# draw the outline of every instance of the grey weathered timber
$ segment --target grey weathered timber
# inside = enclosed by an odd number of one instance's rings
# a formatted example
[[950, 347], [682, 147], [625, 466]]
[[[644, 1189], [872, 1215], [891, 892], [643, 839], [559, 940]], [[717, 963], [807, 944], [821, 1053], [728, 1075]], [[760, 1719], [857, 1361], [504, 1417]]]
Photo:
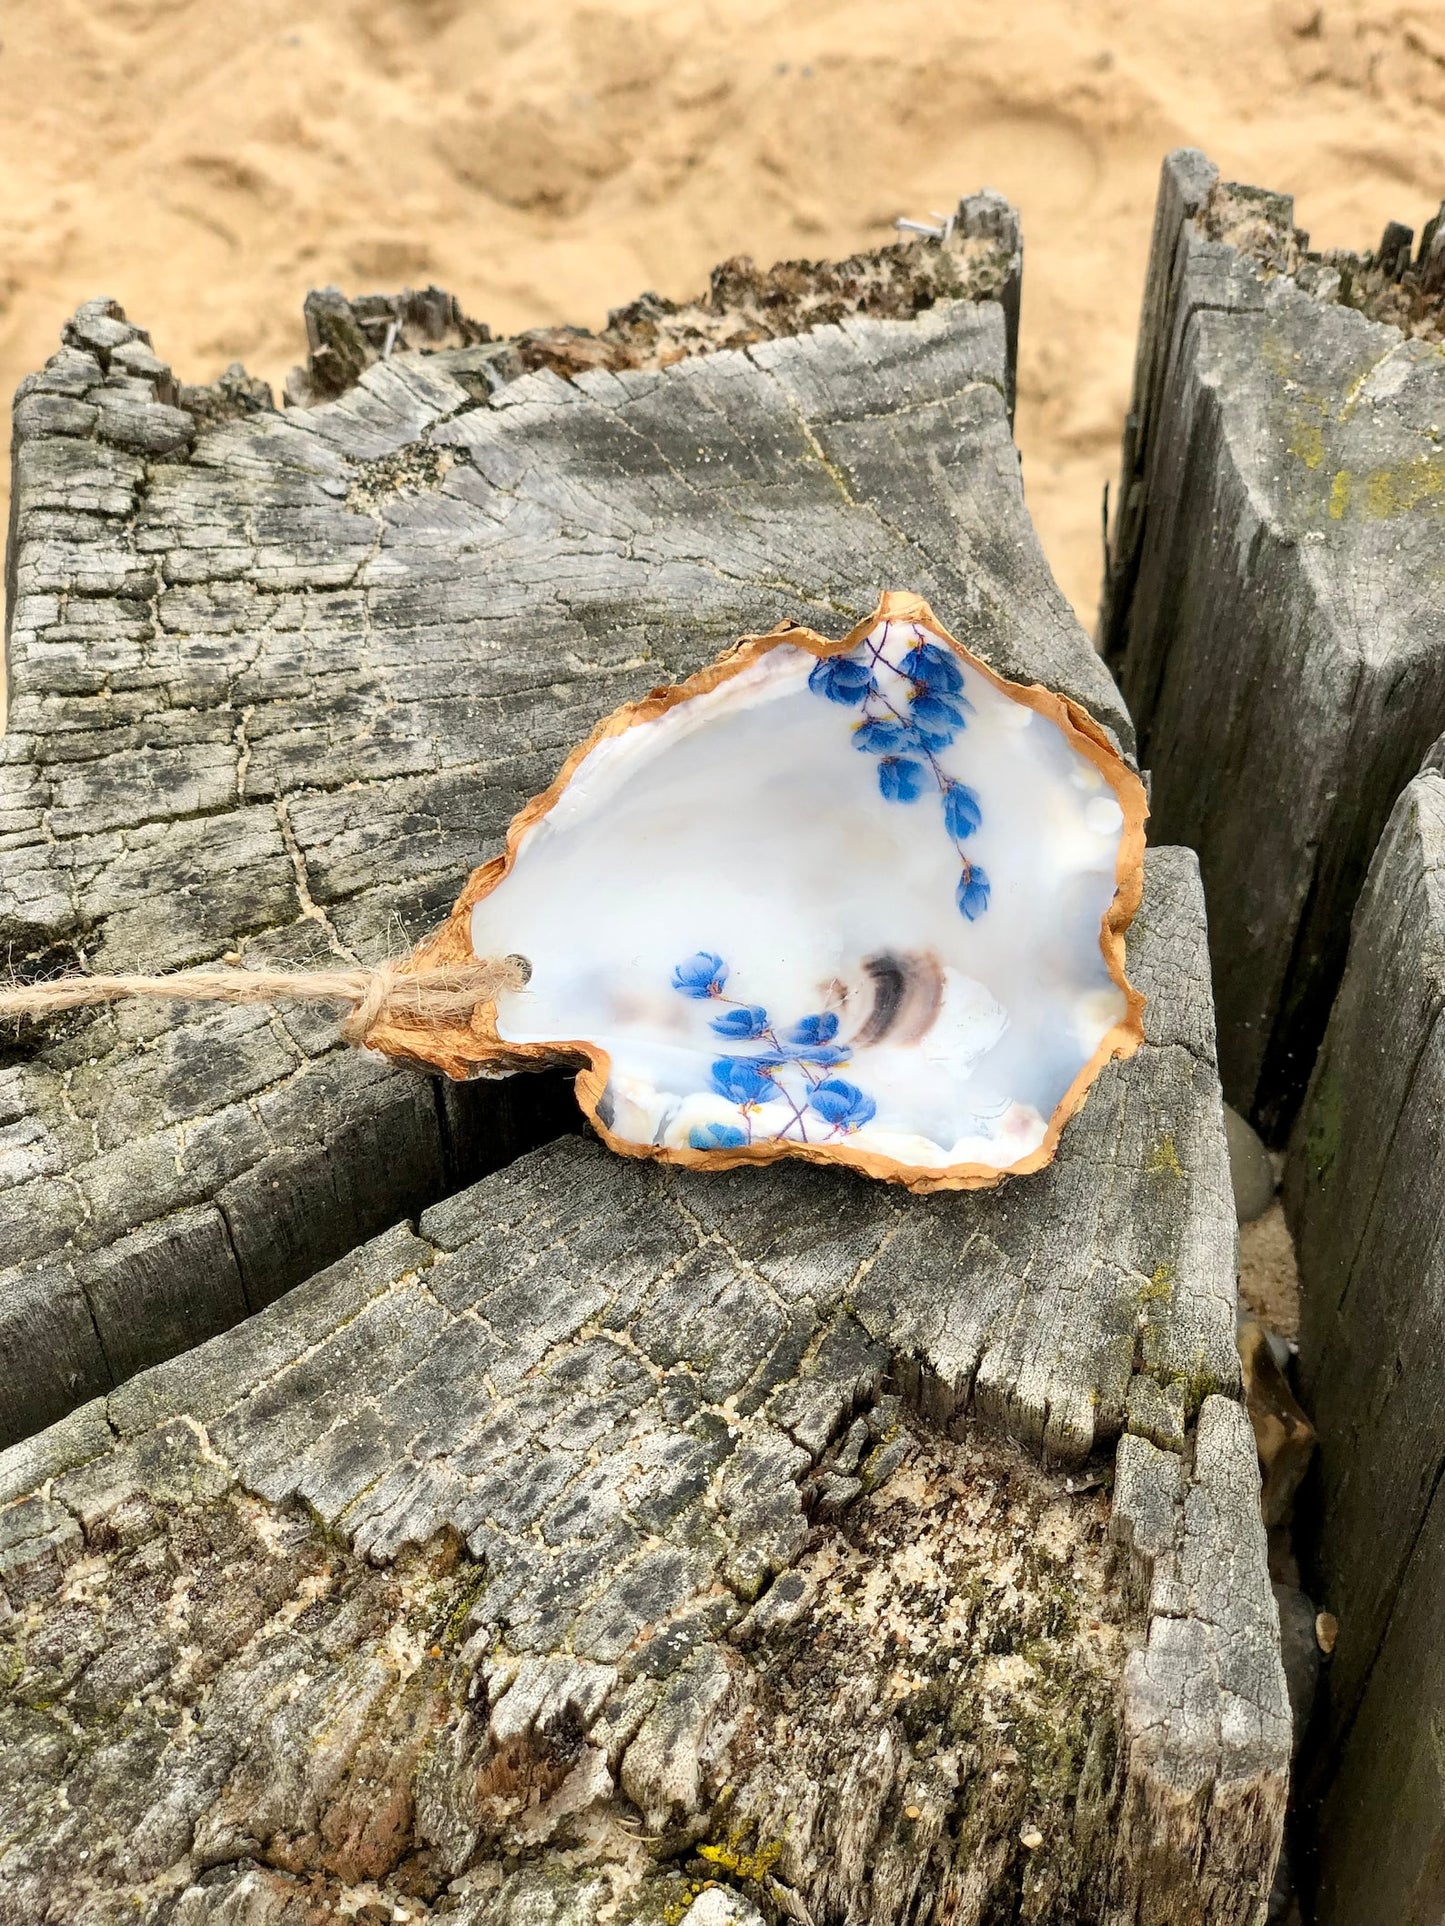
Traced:
[[[0, 953], [24, 976], [75, 966], [164, 969], [235, 953], [251, 965], [379, 958], [406, 948], [445, 912], [469, 869], [497, 851], [507, 820], [610, 707], [691, 670], [740, 634], [794, 618], [843, 632], [888, 584], [926, 590], [957, 631], [1002, 668], [1065, 687], [1127, 739], [1123, 706], [1054, 586], [1025, 513], [1006, 413], [1008, 320], [996, 301], [961, 298], [970, 287], [1017, 294], [1018, 230], [989, 197], [974, 197], [949, 247], [919, 245], [807, 277], [741, 276], [740, 316], [724, 302], [630, 321], [617, 338], [568, 336], [611, 360], [569, 380], [523, 363], [543, 349], [492, 342], [382, 358], [356, 322], [357, 384], [328, 403], [276, 413], [239, 370], [211, 390], [178, 389], [143, 334], [102, 301], [75, 316], [61, 350], [16, 398], [9, 618], [10, 725], [0, 744]], [[271, 1298], [359, 1240], [556, 1130], [557, 1089], [455, 1092], [337, 1049], [330, 1015], [128, 1008], [51, 1027], [0, 1057], [0, 1437], [13, 1438]], [[905, 310], [924, 303], [916, 321], [856, 318], [789, 339], [766, 331], [852, 309]], [[452, 310], [419, 297], [395, 306], [408, 328], [447, 334]], [[734, 335], [755, 345], [705, 353]]]
[[[1231, 1212], [1211, 1046], [1197, 877], [1187, 856], [1152, 854], [1134, 964], [1150, 993], [1144, 1051], [1105, 1072], [1051, 1170], [999, 1194], [914, 1198], [842, 1174], [790, 1167], [709, 1177], [626, 1163], [575, 1137], [537, 1151], [374, 1240], [235, 1329], [145, 1373], [0, 1457], [0, 1666], [0, 1920], [211, 1922], [329, 1920], [361, 1885], [418, 1920], [582, 1926], [607, 1898], [622, 1921], [678, 1921], [710, 1878], [779, 1919], [830, 1926], [1002, 1920], [1174, 1925], [1261, 1921], [1282, 1819], [1291, 1735], [1251, 1437], [1229, 1364]], [[1036, 1452], [1127, 1416], [1111, 1510], [1095, 1477], [1076, 1490]]]
[[[987, 189], [961, 199], [953, 219], [932, 234], [941, 247], [910, 240], [838, 261], [784, 261], [762, 271], [748, 257], [735, 257], [714, 268], [706, 295], [679, 303], [649, 293], [613, 313], [598, 332], [570, 326], [538, 328], [502, 340], [461, 311], [455, 299], [437, 288], [347, 299], [336, 287], [311, 292], [305, 303], [308, 362], [287, 376], [286, 400], [301, 408], [342, 395], [384, 357], [411, 349], [481, 348], [452, 362], [453, 374], [480, 399], [519, 375], [545, 368], [568, 378], [589, 371], [667, 367], [681, 358], [803, 333], [857, 316], [906, 320], [941, 300], [996, 300], [1003, 309], [1005, 328], [1005, 388], [1012, 420], [1022, 279], [1022, 240], [1017, 213], [1001, 195]], [[220, 386], [231, 395], [255, 390], [242, 369], [232, 368]]]
[[1342, 968], [1351, 910], [1390, 807], [1445, 721], [1445, 457], [1438, 438], [1445, 418], [1445, 237], [1432, 221], [1412, 262], [1409, 231], [1392, 228], [1374, 255], [1310, 254], [1287, 197], [1223, 182], [1202, 154], [1181, 150], [1164, 164], [1105, 590], [1100, 639], [1130, 704], [1153, 781], [1154, 834], [1198, 850], [1208, 901], [1225, 1097], [1280, 1142], [1301, 1098]]
[[[1152, 852], [1129, 967], [1148, 997], [1145, 1048], [1103, 1073], [1047, 1172], [992, 1194], [921, 1199], [832, 1173], [780, 1168], [707, 1181], [611, 1158], [579, 1138], [552, 1142], [441, 1202], [472, 1171], [557, 1131], [540, 1105], [498, 1124], [515, 1084], [459, 1091], [337, 1051], [322, 1016], [111, 1012], [27, 1035], [6, 1070], [8, 1389], [17, 1432], [79, 1404], [0, 1459], [0, 1920], [288, 1926], [354, 1909], [497, 1926], [579, 1926], [592, 1920], [870, 1922], [1077, 1919], [1105, 1926], [1256, 1926], [1281, 1829], [1290, 1727], [1233, 1334], [1235, 1245], [1197, 869], [1183, 851]], [[777, 318], [819, 319], [807, 287], [747, 275], [736, 346], [724, 299], [563, 344], [571, 382], [489, 340], [389, 355], [380, 310], [325, 300], [313, 343], [353, 355], [356, 384], [278, 416], [238, 370], [212, 391], [176, 391], [138, 333], [105, 303], [80, 313], [64, 352], [20, 398], [1, 914], [21, 967], [385, 955], [425, 928], [599, 714], [784, 616], [841, 632], [887, 587], [913, 588], [1002, 671], [1067, 689], [1129, 745], [1121, 700], [1053, 585], [1024, 512], [1007, 417], [1008, 315], [965, 292], [1017, 293], [1017, 238], [991, 204], [954, 234], [952, 264], [906, 250], [889, 269], [827, 272], [843, 317], [790, 337]], [[462, 325], [430, 296], [392, 310], [401, 332]]]
[[1356, 912], [1347, 968], [1289, 1156], [1285, 1192], [1302, 1279], [1301, 1364], [1304, 1391], [1320, 1435], [1321, 1497], [1316, 1589], [1339, 1620], [1321, 1741], [1320, 1926], [1435, 1920], [1445, 1907], [1445, 1808], [1440, 1736], [1445, 1724], [1445, 1437], [1440, 1420], [1445, 1398], [1445, 776], [1429, 769], [1407, 787], [1395, 807]]

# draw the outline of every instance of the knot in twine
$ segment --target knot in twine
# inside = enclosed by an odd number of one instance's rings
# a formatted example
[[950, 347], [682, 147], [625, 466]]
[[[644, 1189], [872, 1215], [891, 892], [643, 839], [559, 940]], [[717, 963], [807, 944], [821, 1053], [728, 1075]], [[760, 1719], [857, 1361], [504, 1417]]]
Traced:
[[182, 971], [166, 976], [122, 975], [72, 975], [0, 991], [0, 1018], [39, 1018], [76, 1008], [136, 998], [243, 1004], [287, 1002], [330, 1002], [351, 1006], [339, 1027], [342, 1040], [355, 1047], [365, 1046], [376, 1027], [391, 1020], [420, 1025], [471, 1020], [475, 1011], [506, 991], [524, 988], [532, 973], [527, 958], [514, 955], [466, 964], [413, 969], [394, 962], [350, 970], [291, 972], [250, 971], [239, 968]]

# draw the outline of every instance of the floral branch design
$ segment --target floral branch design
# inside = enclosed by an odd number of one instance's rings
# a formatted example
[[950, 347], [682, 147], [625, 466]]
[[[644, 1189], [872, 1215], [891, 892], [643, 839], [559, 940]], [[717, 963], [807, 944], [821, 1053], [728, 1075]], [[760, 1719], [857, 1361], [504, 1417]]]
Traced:
[[896, 664], [886, 655], [892, 623], [886, 621], [851, 652], [819, 660], [809, 675], [809, 689], [835, 704], [862, 710], [853, 732], [854, 748], [877, 757], [879, 790], [889, 803], [911, 804], [931, 789], [942, 798], [944, 825], [962, 865], [956, 892], [957, 909], [971, 922], [989, 907], [991, 886], [984, 869], [966, 854], [963, 843], [979, 829], [983, 813], [976, 791], [943, 769], [938, 756], [963, 732], [973, 708], [963, 690], [962, 672], [950, 652], [926, 638], [918, 624], [908, 624], [913, 644]]
[[826, 1010], [803, 1016], [780, 1035], [765, 1007], [726, 996], [724, 989], [730, 970], [720, 955], [700, 950], [673, 968], [672, 988], [687, 998], [722, 1005], [709, 1027], [727, 1041], [762, 1045], [750, 1055], [723, 1055], [711, 1064], [712, 1089], [739, 1109], [740, 1125], [717, 1123], [694, 1127], [688, 1136], [691, 1148], [705, 1150], [733, 1148], [759, 1140], [758, 1122], [765, 1105], [778, 1101], [791, 1112], [776, 1129], [762, 1133], [764, 1141], [790, 1137], [805, 1143], [829, 1142], [858, 1130], [875, 1116], [876, 1102], [848, 1079], [828, 1073], [851, 1060], [850, 1046], [836, 1041], [839, 1022], [836, 1012]]

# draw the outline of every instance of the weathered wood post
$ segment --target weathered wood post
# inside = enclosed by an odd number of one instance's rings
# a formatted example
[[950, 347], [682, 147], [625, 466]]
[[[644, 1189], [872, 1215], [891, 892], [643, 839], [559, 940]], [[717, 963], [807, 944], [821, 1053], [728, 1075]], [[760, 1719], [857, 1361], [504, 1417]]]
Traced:
[[[1017, 307], [1018, 227], [997, 197], [973, 196], [949, 241], [813, 269], [720, 268], [710, 302], [675, 310], [646, 297], [600, 338], [566, 330], [494, 342], [438, 294], [348, 305], [332, 293], [309, 303], [313, 388], [361, 381], [313, 409], [264, 407], [243, 374], [181, 392], [139, 331], [101, 302], [74, 318], [62, 350], [17, 397], [8, 633], [11, 726], [0, 747], [0, 946], [22, 975], [72, 966], [169, 968], [230, 953], [281, 966], [392, 954], [443, 915], [461, 879], [598, 716], [782, 617], [848, 625], [887, 579], [928, 583], [1013, 665], [1055, 681], [1125, 731], [1118, 694], [1080, 642], [1017, 499], [1016, 456], [984, 398], [1012, 381], [996, 324]], [[126, 1009], [11, 1045], [0, 1078], [8, 1208], [0, 1218], [0, 1440], [22, 1435], [119, 1379], [234, 1321], [389, 1223], [566, 1126], [555, 1083], [458, 1088], [401, 1075], [341, 1050], [324, 1015]], [[921, 315], [913, 330], [817, 337], [830, 343], [720, 359], [700, 352], [871, 312]], [[423, 356], [380, 352], [412, 339], [451, 344]], [[906, 431], [871, 404], [919, 410]], [[1005, 602], [1030, 610], [1015, 631]]]
[[1445, 723], [1445, 608], [1438, 585], [1445, 556], [1445, 458], [1437, 438], [1445, 402], [1445, 226], [1430, 223], [1413, 258], [1410, 232], [1392, 225], [1375, 254], [1310, 254], [1287, 197], [1223, 181], [1202, 154], [1181, 150], [1165, 160], [1110, 550], [1100, 637], [1138, 726], [1141, 761], [1153, 771], [1154, 834], [1198, 850], [1208, 903], [1225, 1096], [1274, 1140], [1283, 1140], [1303, 1092], [1343, 965], [1351, 909], [1392, 803]]
[[[76, 1017], [23, 1040], [4, 1073], [10, 1201], [0, 1287], [12, 1436], [58, 1418], [1, 1457], [0, 1917], [294, 1924], [370, 1904], [378, 1916], [544, 1926], [593, 1920], [869, 1922], [1073, 1918], [1115, 1926], [1260, 1921], [1282, 1826], [1290, 1728], [1233, 1335], [1234, 1243], [1197, 868], [1183, 851], [1151, 853], [1129, 969], [1148, 996], [1145, 1047], [1103, 1072], [1048, 1170], [995, 1192], [927, 1198], [796, 1167], [708, 1178], [628, 1163], [564, 1136], [459, 1189], [471, 1172], [557, 1130], [544, 1107], [503, 1142], [487, 1090], [456, 1091], [330, 1048], [319, 1023], [242, 1011]], [[91, 306], [20, 402], [0, 917], [21, 966], [382, 956], [433, 920], [564, 752], [608, 708], [787, 614], [843, 630], [891, 583], [924, 592], [968, 645], [1006, 673], [1064, 688], [1129, 745], [1123, 705], [1049, 576], [1023, 507], [1007, 402], [1005, 297], [1017, 287], [1017, 231], [995, 202], [973, 202], [949, 240], [809, 273], [727, 274], [695, 311], [639, 305], [605, 336], [386, 352], [369, 310], [316, 323], [361, 369], [329, 399], [274, 414], [238, 375], [222, 393], [181, 391], [113, 307]]]
[[1285, 1193], [1303, 1278], [1300, 1370], [1320, 1434], [1321, 1516], [1316, 1558], [1321, 1596], [1340, 1623], [1317, 1744], [1319, 1926], [1435, 1919], [1445, 1904], [1445, 1828], [1439, 1736], [1445, 1720], [1445, 1448], [1440, 1419], [1445, 1389], [1445, 905], [1445, 778], [1440, 751], [1397, 801], [1356, 912], [1347, 968], [1289, 1156]]

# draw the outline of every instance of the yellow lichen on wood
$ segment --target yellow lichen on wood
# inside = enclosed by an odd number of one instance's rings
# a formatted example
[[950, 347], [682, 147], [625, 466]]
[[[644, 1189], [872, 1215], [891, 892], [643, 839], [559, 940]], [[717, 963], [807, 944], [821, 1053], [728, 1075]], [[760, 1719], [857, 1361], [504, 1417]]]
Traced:
[[762, 1841], [751, 1851], [743, 1849], [739, 1840], [728, 1845], [706, 1844], [699, 1847], [699, 1854], [735, 1878], [754, 1882], [761, 1881], [777, 1863], [785, 1849], [781, 1840]]
[[1168, 1263], [1162, 1263], [1156, 1266], [1149, 1280], [1140, 1293], [1141, 1300], [1147, 1301], [1167, 1300], [1172, 1296], [1174, 1276], [1174, 1266]]
[[1289, 452], [1303, 462], [1306, 467], [1313, 470], [1319, 467], [1323, 459], [1324, 449], [1323, 425], [1319, 419], [1296, 419], [1292, 427], [1287, 445]]
[[1171, 1131], [1165, 1135], [1150, 1155], [1146, 1170], [1147, 1175], [1168, 1175], [1181, 1180], [1185, 1174], [1179, 1156], [1174, 1136]]
[[1425, 505], [1445, 504], [1445, 456], [1430, 454], [1374, 469], [1359, 479], [1347, 467], [1335, 471], [1328, 502], [1329, 517], [1336, 521], [1343, 520], [1353, 507], [1362, 520], [1375, 521], [1390, 519]]
[[1423, 503], [1437, 500], [1445, 494], [1445, 458], [1438, 455], [1420, 455], [1407, 462], [1372, 470], [1365, 479], [1363, 512], [1367, 519], [1385, 519], [1414, 509]]

